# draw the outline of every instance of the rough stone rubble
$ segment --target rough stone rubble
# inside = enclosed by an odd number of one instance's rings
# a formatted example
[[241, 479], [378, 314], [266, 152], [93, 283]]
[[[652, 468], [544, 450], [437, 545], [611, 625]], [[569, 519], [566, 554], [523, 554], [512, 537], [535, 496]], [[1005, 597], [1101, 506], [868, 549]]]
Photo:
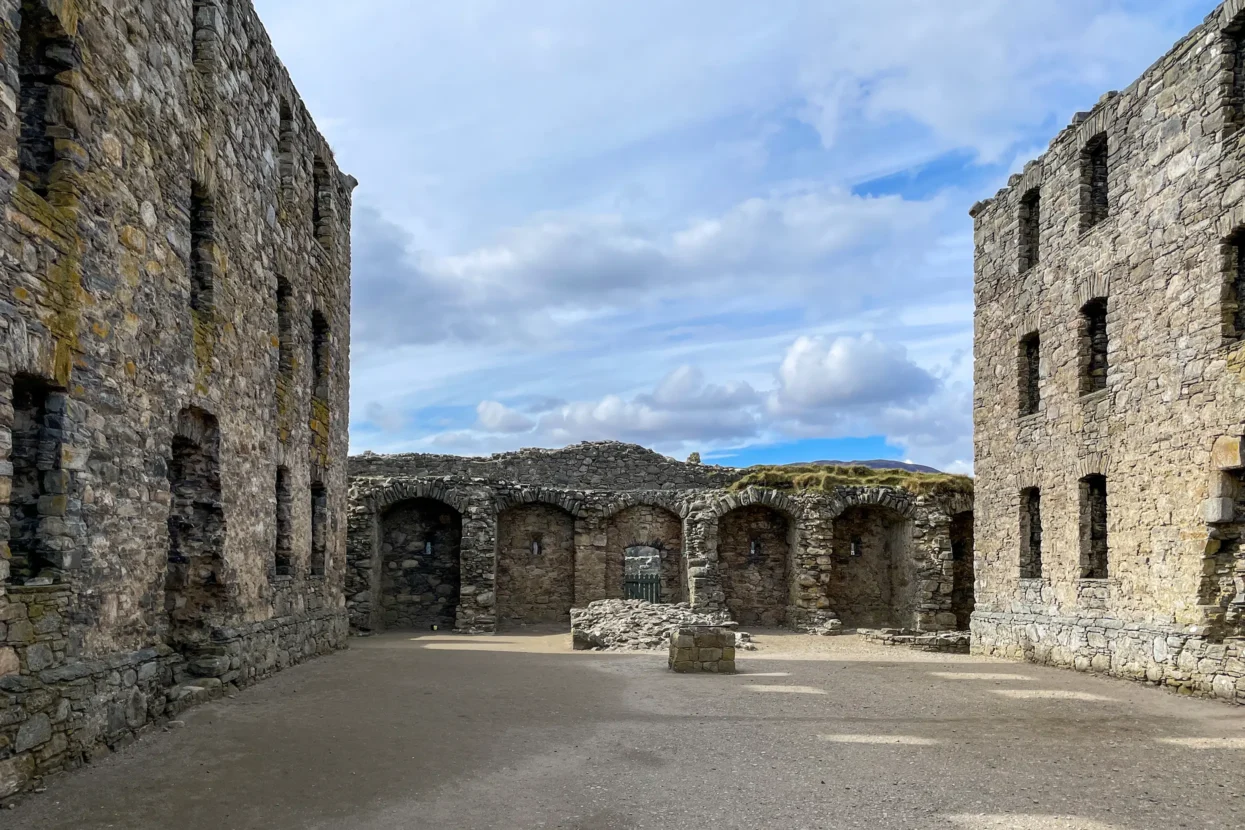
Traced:
[[592, 601], [587, 607], [571, 609], [572, 640], [575, 650], [634, 651], [662, 650], [669, 647], [671, 632], [681, 627], [714, 626], [732, 628], [736, 625], [725, 612], [702, 613], [694, 611], [686, 604], [664, 605], [637, 600], [611, 600]]

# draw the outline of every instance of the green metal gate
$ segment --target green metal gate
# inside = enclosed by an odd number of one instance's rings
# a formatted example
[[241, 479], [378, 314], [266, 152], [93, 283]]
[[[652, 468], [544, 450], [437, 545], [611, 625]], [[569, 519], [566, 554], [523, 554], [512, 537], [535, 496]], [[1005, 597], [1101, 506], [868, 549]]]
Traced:
[[625, 577], [625, 598], [630, 599], [636, 599], [656, 603], [661, 602], [661, 574], [638, 574]]

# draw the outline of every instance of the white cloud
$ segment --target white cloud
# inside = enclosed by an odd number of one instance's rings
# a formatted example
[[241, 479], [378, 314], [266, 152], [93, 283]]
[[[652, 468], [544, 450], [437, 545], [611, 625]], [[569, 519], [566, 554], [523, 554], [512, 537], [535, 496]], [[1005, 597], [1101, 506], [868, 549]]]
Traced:
[[[564, 0], [409, 0], [255, 0], [282, 56], [346, 170], [360, 178], [355, 217], [353, 410], [369, 421], [361, 448], [487, 450], [592, 437], [631, 439], [670, 447], [782, 437], [885, 434], [915, 457], [953, 465], [971, 460], [971, 227], [964, 212], [1105, 90], [1123, 87], [1213, 6], [1213, 0], [982, 0], [921, 4], [903, 0], [808, 0], [581, 3]], [[861, 183], [909, 197], [865, 198], [851, 189]]]
[[778, 414], [798, 417], [829, 408], [851, 408], [888, 403], [902, 403], [926, 399], [937, 388], [937, 382], [929, 373], [912, 362], [902, 346], [882, 343], [869, 334], [858, 338], [842, 337], [831, 340], [802, 336], [789, 349], [778, 371], [779, 385], [770, 400], [771, 410]]
[[[361, 345], [489, 341], [500, 343], [547, 342], [580, 329], [599, 327], [603, 318], [629, 314], [628, 325], [652, 323], [654, 317], [674, 322], [695, 312], [719, 312], [739, 305], [754, 311], [807, 304], [815, 298], [825, 314], [849, 315], [867, 300], [897, 292], [909, 264], [937, 251], [942, 203], [907, 201], [897, 197], [865, 198], [834, 188], [814, 187], [747, 200], [714, 218], [695, 220], [672, 231], [614, 216], [553, 216], [502, 232], [492, 244], [464, 253], [442, 257], [415, 251], [413, 236], [368, 207], [356, 210], [353, 337]], [[946, 290], [946, 285], [919, 282], [905, 286], [905, 296], [911, 301]]]
[[535, 425], [534, 421], [520, 412], [495, 401], [483, 401], [477, 406], [478, 426], [484, 431], [493, 433], [514, 434], [530, 432]]

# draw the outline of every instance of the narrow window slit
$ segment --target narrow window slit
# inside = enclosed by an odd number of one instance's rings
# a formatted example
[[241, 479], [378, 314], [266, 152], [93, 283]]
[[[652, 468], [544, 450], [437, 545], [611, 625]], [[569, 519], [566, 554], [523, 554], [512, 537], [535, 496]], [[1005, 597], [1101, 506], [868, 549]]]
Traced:
[[1024, 416], [1037, 414], [1041, 404], [1040, 381], [1040, 337], [1037, 332], [1033, 332], [1021, 339], [1019, 349], [1019, 415]]
[[1037, 579], [1042, 577], [1042, 535], [1041, 496], [1039, 488], [1031, 487], [1021, 491], [1021, 526], [1020, 530], [1021, 542], [1020, 575], [1021, 579]]
[[1082, 153], [1081, 164], [1081, 189], [1082, 231], [1086, 231], [1105, 220], [1109, 214], [1109, 145], [1107, 135], [1103, 133], [1091, 138]]
[[216, 209], [215, 202], [207, 187], [196, 181], [192, 186], [190, 219], [191, 223], [191, 283], [190, 304], [192, 309], [199, 312], [209, 312], [214, 306], [215, 272]]
[[1085, 395], [1106, 389], [1109, 364], [1108, 307], [1106, 298], [1097, 298], [1088, 302], [1081, 310], [1081, 356], [1081, 394]]
[[80, 65], [80, 51], [45, 5], [37, 0], [22, 0], [19, 35], [18, 74], [19, 89], [17, 111], [20, 126], [18, 156], [21, 181], [42, 197], [47, 198], [51, 190], [58, 159], [56, 138], [74, 138], [74, 130], [61, 119], [74, 110], [69, 99], [77, 95], [73, 89], [64, 85], [64, 74]]
[[312, 483], [310, 494], [311, 510], [311, 546], [310, 571], [313, 576], [322, 576], [326, 575], [327, 565], [328, 508], [327, 491], [323, 483]]
[[1020, 271], [1025, 273], [1040, 262], [1041, 227], [1042, 216], [1041, 211], [1041, 194], [1039, 189], [1035, 188], [1025, 193], [1021, 200], [1019, 214], [1019, 247]]
[[1083, 579], [1106, 579], [1110, 577], [1108, 538], [1108, 495], [1106, 477], [1101, 475], [1090, 475], [1080, 481], [1081, 518], [1080, 523], [1081, 555], [1081, 575]]
[[292, 530], [293, 497], [290, 473], [288, 467], [280, 466], [276, 472], [276, 511], [275, 518], [276, 530], [275, 561], [274, 572], [276, 576], [293, 576], [293, 553]]

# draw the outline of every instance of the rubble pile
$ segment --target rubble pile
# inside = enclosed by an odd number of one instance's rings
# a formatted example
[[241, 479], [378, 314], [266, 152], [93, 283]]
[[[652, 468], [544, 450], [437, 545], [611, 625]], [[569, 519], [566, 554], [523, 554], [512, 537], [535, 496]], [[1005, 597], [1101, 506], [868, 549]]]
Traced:
[[706, 613], [694, 611], [686, 603], [674, 604], [655, 604], [640, 600], [625, 600], [611, 599], [592, 602], [587, 607], [571, 609], [573, 649], [579, 650], [629, 651], [660, 650], [669, 648], [670, 633], [675, 629], [692, 626], [715, 626], [734, 629], [736, 623], [730, 620], [724, 612]]

